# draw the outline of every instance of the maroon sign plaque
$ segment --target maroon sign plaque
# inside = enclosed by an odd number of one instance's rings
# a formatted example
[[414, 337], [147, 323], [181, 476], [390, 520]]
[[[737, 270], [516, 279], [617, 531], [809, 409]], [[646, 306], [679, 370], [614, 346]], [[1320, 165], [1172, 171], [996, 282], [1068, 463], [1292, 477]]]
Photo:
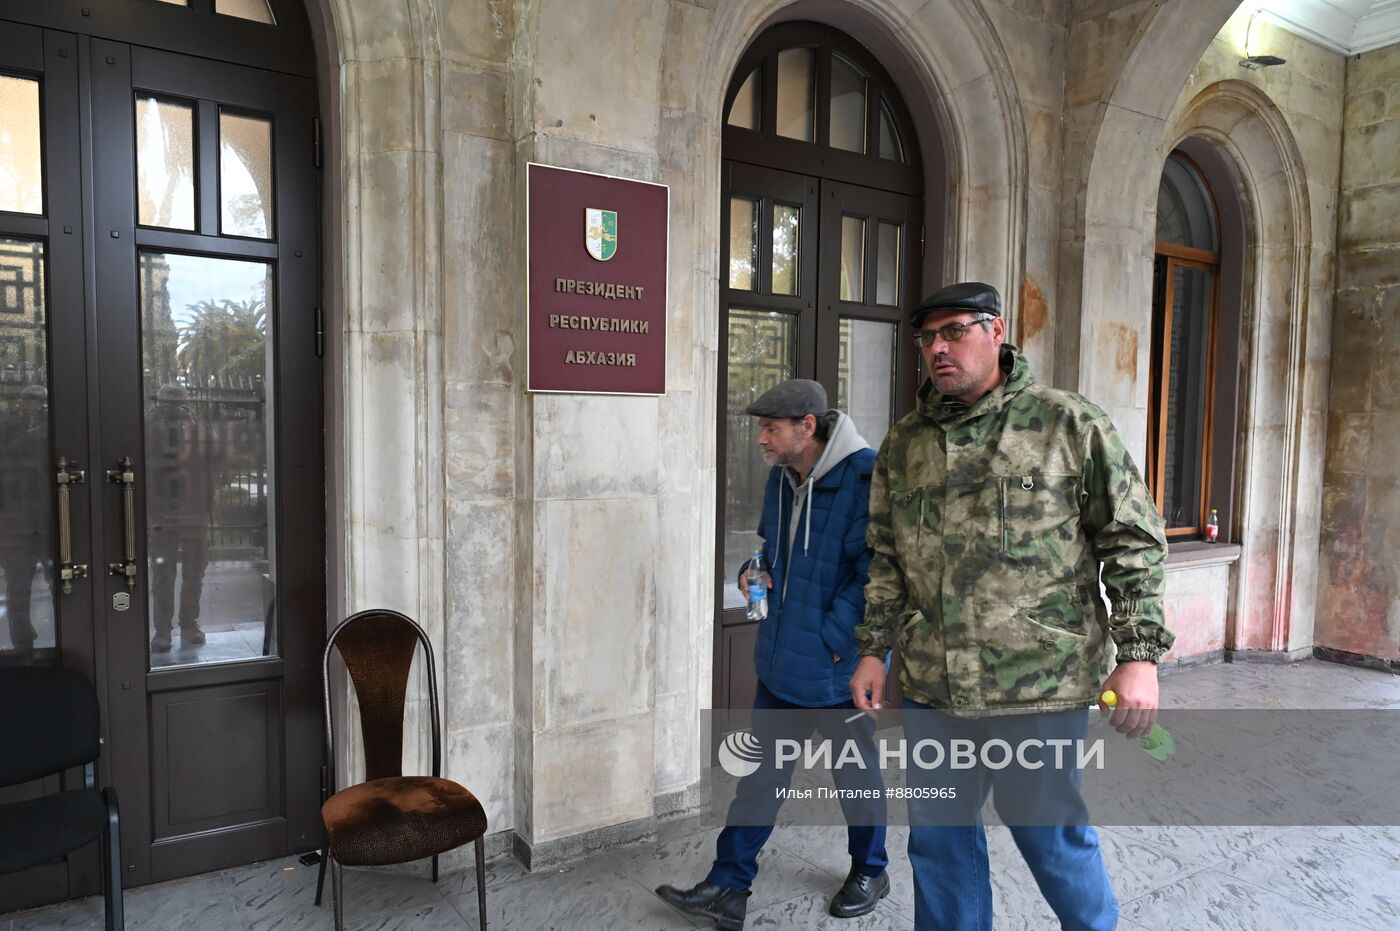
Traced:
[[528, 391], [660, 395], [666, 391], [666, 304], [669, 192], [666, 186], [531, 163], [527, 165]]

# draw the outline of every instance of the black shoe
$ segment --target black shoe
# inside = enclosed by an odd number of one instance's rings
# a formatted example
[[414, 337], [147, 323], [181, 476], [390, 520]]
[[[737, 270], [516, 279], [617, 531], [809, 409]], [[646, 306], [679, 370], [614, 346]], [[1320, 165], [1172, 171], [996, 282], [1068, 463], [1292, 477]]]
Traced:
[[689, 890], [681, 890], [666, 884], [655, 889], [657, 895], [669, 904], [686, 914], [709, 918], [715, 921], [717, 927], [726, 931], [741, 931], [744, 925], [748, 897], [751, 893], [747, 890], [721, 887], [704, 880]]
[[880, 899], [889, 895], [891, 886], [888, 873], [883, 872], [877, 876], [869, 876], [853, 868], [840, 889], [830, 902], [829, 913], [837, 918], [850, 918], [865, 915], [874, 910]]

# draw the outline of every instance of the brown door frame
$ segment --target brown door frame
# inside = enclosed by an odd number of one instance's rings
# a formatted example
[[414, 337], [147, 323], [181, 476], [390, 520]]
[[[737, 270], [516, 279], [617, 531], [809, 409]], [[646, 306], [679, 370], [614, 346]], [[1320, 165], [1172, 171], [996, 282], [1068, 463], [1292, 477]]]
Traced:
[[[90, 567], [69, 593], [54, 595], [59, 646], [33, 661], [59, 663], [91, 675], [99, 691], [105, 747], [94, 778], [118, 787], [122, 804], [124, 880], [131, 886], [316, 847], [322, 842], [319, 808], [323, 758], [317, 666], [326, 618], [323, 415], [320, 346], [319, 175], [313, 153], [317, 97], [306, 14], [294, 0], [272, 0], [280, 23], [274, 28], [211, 14], [213, 0], [196, 0], [190, 9], [142, 2], [114, 3], [79, 12], [77, 2], [0, 0], [0, 72], [41, 78], [46, 211], [40, 216], [0, 213], [0, 236], [45, 242], [50, 401], [49, 476], [58, 455], [80, 462], [87, 480], [72, 489], [73, 561]], [[273, 440], [275, 599], [278, 633], [273, 656], [245, 662], [148, 670], [141, 352], [135, 257], [142, 248], [216, 257], [268, 260], [275, 265], [273, 311], [268, 331], [273, 347], [274, 384], [268, 428]], [[218, 236], [218, 197], [212, 184], [201, 185], [198, 233], [139, 228], [134, 221], [133, 86], [196, 101], [202, 128], [196, 138], [200, 179], [218, 178], [217, 114], [220, 105], [274, 115], [275, 238], [259, 241]], [[151, 768], [160, 756], [147, 719], [148, 702], [258, 696], [267, 715], [269, 813], [251, 823], [212, 824], [174, 837], [156, 838], [157, 810], [164, 801]], [[88, 894], [101, 887], [96, 852], [0, 879], [0, 912]], [[114, 611], [112, 596], [127, 589], [106, 572], [124, 557], [120, 490], [103, 476], [125, 454], [135, 460], [139, 578], [128, 611]], [[226, 60], [243, 56], [276, 72], [95, 38], [102, 35], [152, 44], [169, 43]], [[4, 792], [4, 798], [30, 797], [84, 784], [82, 771]], [[217, 750], [222, 734], [213, 731], [186, 749], [187, 756]]]
[[[42, 468], [48, 492], [54, 492], [55, 463], [61, 455], [88, 474], [84, 482], [71, 487], [72, 563], [91, 567], [96, 561], [90, 544], [97, 529], [87, 413], [92, 392], [88, 379], [87, 347], [91, 342], [84, 306], [84, 212], [80, 185], [78, 48], [76, 36], [45, 31], [29, 25], [0, 21], [0, 72], [41, 80], [41, 131], [46, 175], [63, 174], [75, 181], [68, 185], [47, 184], [43, 215], [34, 216], [0, 212], [0, 237], [45, 242], [44, 297], [49, 398], [49, 450]], [[83, 895], [100, 890], [100, 858], [95, 847], [79, 851], [63, 861], [0, 877], [0, 912]], [[92, 624], [93, 592], [91, 581], [78, 579], [69, 593], [53, 595], [57, 642], [54, 649], [37, 651], [30, 661], [82, 670], [102, 687]], [[11, 801], [81, 788], [86, 780], [83, 769], [75, 769], [36, 783], [0, 790], [0, 799]], [[41, 555], [57, 566], [57, 532], [50, 534], [56, 551]]]
[[[312, 146], [316, 94], [314, 81], [102, 40], [91, 40], [93, 134], [106, 154], [93, 162], [97, 329], [105, 363], [98, 372], [101, 460], [107, 468], [129, 455], [135, 464], [137, 514], [145, 515], [147, 501], [137, 260], [143, 248], [220, 258], [269, 260], [274, 266], [272, 431], [276, 600], [279, 655], [213, 666], [180, 666], [147, 671], [147, 550], [144, 518], [137, 521], [138, 580], [128, 612], [112, 610], [112, 597], [124, 590], [123, 580], [100, 572], [99, 629], [109, 632], [105, 651], [114, 783], [147, 786], [147, 793], [122, 795], [133, 825], [122, 834], [129, 881], [136, 883], [159, 881], [314, 847], [319, 843], [319, 778], [321, 758], [316, 662], [324, 635], [324, 532], [320, 365], [314, 341], [319, 288], [316, 177]], [[179, 702], [221, 703], [246, 728], [265, 727], [267, 794], [263, 808], [236, 819], [225, 816], [178, 826], [170, 821], [170, 798], [185, 761], [220, 752], [227, 734], [155, 730]], [[135, 224], [134, 93], [138, 90], [195, 101], [199, 190], [195, 233], [144, 228]], [[218, 177], [217, 112], [224, 105], [273, 116], [275, 211], [273, 240], [249, 240], [219, 236], [219, 202], [210, 180]], [[104, 565], [121, 559], [120, 490], [108, 484], [102, 491]]]

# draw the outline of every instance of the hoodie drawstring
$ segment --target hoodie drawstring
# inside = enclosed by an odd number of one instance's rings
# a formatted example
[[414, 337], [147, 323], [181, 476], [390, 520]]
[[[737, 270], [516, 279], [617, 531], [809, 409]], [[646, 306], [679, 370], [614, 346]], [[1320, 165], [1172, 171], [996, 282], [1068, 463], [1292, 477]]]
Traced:
[[804, 540], [803, 555], [807, 556], [810, 539], [810, 533], [812, 518], [812, 500], [814, 496], [814, 489], [809, 487], [806, 493], [806, 519], [804, 527]]

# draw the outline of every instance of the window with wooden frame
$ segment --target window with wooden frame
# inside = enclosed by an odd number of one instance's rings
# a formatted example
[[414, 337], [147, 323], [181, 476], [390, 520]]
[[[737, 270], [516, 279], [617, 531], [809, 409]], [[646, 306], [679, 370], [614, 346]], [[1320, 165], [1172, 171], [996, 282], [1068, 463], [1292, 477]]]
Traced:
[[1212, 507], [1212, 469], [1214, 461], [1217, 324], [1221, 270], [1219, 226], [1217, 208], [1200, 170], [1186, 154], [1175, 151], [1166, 162], [1159, 189], [1154, 270], [1152, 352], [1147, 470], [1148, 484], [1165, 519], [1169, 540], [1202, 536]]

